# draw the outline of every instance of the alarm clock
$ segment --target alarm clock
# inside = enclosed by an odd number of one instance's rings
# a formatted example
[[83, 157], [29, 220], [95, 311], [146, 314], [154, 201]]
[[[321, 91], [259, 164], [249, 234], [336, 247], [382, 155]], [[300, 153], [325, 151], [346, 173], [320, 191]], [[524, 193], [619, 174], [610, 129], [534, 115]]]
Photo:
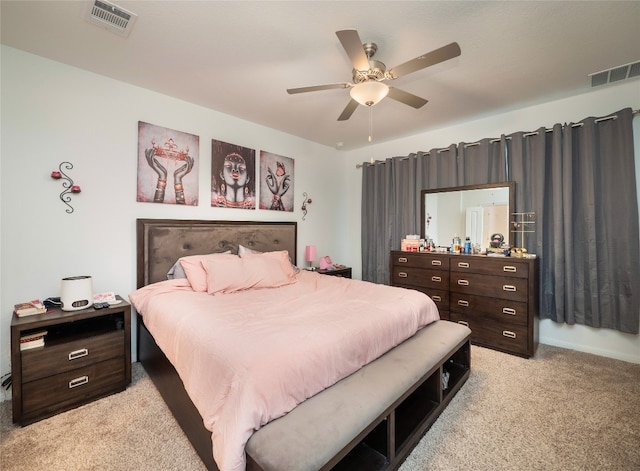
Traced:
[[72, 311], [84, 309], [92, 306], [93, 302], [93, 297], [92, 276], [73, 276], [73, 277], [62, 278], [61, 289], [61, 294], [60, 298], [61, 302], [61, 309], [64, 311]]

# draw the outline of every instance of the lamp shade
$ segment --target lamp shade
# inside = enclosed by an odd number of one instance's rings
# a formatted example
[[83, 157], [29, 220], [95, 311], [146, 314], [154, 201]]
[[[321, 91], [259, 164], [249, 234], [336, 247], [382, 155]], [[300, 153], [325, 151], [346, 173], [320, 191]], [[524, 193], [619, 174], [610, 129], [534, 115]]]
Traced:
[[359, 104], [367, 106], [373, 106], [387, 96], [389, 89], [387, 85], [383, 83], [373, 80], [360, 83], [351, 88], [350, 93], [351, 98], [358, 102]]
[[314, 245], [308, 245], [306, 246], [305, 255], [305, 260], [308, 262], [314, 262], [316, 259], [316, 246]]

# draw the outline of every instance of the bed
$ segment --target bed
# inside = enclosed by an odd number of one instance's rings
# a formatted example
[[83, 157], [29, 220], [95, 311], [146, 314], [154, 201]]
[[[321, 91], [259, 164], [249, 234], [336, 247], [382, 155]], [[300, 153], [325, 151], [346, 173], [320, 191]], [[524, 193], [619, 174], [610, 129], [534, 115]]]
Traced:
[[[420, 292], [317, 274], [296, 269], [297, 223], [138, 219], [137, 224], [137, 289], [130, 297], [138, 315], [138, 357], [208, 470], [267, 470], [396, 469], [470, 375], [469, 328], [437, 318], [434, 303]], [[270, 274], [276, 262], [287, 278], [268, 276], [269, 282], [251, 280], [253, 289], [237, 289], [235, 268], [241, 262], [255, 274], [268, 258]], [[192, 276], [166, 280], [178, 260], [194, 259], [199, 270], [205, 266], [203, 286]], [[249, 338], [248, 324], [258, 328], [259, 334]], [[198, 352], [200, 342], [212, 351]], [[344, 340], [324, 341], [335, 334]], [[222, 373], [229, 364], [231, 373]], [[287, 357], [296, 358], [290, 366]]]

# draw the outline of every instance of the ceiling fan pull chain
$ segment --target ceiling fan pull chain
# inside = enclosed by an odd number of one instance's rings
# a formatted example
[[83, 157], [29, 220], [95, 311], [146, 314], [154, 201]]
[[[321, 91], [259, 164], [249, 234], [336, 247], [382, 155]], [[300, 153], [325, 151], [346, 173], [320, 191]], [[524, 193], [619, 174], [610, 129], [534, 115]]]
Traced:
[[368, 141], [371, 142], [372, 142], [372, 107], [370, 104], [369, 109], [369, 137]]

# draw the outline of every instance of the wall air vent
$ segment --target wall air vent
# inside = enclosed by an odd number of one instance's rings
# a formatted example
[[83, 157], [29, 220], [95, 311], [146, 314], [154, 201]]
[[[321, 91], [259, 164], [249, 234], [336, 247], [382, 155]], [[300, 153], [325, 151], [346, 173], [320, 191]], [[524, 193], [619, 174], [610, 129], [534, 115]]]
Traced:
[[104, 28], [117, 34], [124, 37], [128, 36], [137, 18], [137, 15], [105, 0], [92, 0], [88, 5], [85, 15], [85, 19], [91, 23]]
[[591, 87], [595, 87], [607, 84], [614, 83], [633, 78], [640, 77], [640, 61], [631, 63], [616, 67], [606, 70], [590, 74], [589, 75]]

